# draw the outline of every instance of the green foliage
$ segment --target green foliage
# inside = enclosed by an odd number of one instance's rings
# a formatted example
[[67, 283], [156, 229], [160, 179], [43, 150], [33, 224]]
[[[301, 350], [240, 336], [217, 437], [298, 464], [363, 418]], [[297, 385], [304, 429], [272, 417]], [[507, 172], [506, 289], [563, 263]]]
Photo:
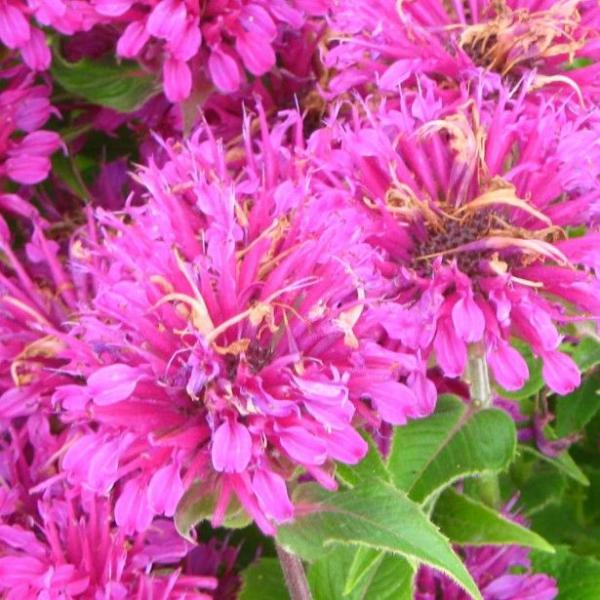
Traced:
[[329, 494], [310, 484], [301, 486], [294, 500], [300, 507], [300, 516], [291, 524], [281, 527], [278, 534], [278, 540], [283, 546], [307, 560], [314, 560], [323, 554], [328, 545], [335, 542], [368, 547], [422, 562], [446, 573], [461, 585], [475, 598], [480, 598], [478, 590], [459, 558], [453, 551], [448, 541], [436, 528], [418, 506], [403, 493], [383, 481], [375, 479], [357, 485], [351, 490]]
[[428, 418], [411, 422], [407, 425], [396, 429], [391, 452], [387, 466], [396, 487], [407, 492], [410, 497], [418, 502], [422, 502], [438, 491], [463, 477], [498, 472], [506, 468], [514, 457], [516, 445], [516, 432], [513, 420], [501, 410], [493, 409], [475, 411], [456, 398], [446, 396], [439, 399], [437, 412]]
[[363, 548], [336, 544], [327, 554], [310, 565], [308, 577], [312, 592], [315, 600], [412, 600], [413, 596], [412, 580], [416, 570], [406, 559], [394, 554], [378, 553], [375, 561], [371, 562], [368, 569], [358, 581], [350, 580], [349, 574], [352, 570], [352, 566], [356, 561], [356, 554], [363, 552]]
[[[177, 507], [174, 520], [177, 531], [184, 537], [193, 541], [190, 535], [190, 531], [202, 521], [210, 519], [213, 515], [217, 499], [213, 492], [207, 492], [201, 481], [193, 485], [184, 495], [181, 499]], [[232, 498], [228, 507], [223, 524], [225, 527], [235, 529], [245, 527], [252, 521], [235, 498]]]
[[600, 409], [600, 373], [593, 373], [589, 377], [579, 388], [569, 395], [558, 398], [556, 404], [556, 434], [560, 437], [582, 430]]
[[281, 568], [279, 562], [276, 558], [261, 558], [260, 560], [251, 565], [242, 572], [242, 585], [239, 596], [239, 600], [285, 600], [289, 597]]
[[160, 87], [152, 76], [142, 71], [137, 63], [128, 61], [118, 63], [112, 58], [105, 58], [101, 60], [83, 59], [77, 62], [71, 63], [62, 58], [59, 53], [55, 50], [51, 71], [54, 80], [68, 92], [81, 97], [91, 103], [110, 108], [122, 112], [133, 112], [139, 108], [160, 90]]
[[371, 437], [365, 434], [364, 436], [369, 446], [369, 450], [367, 454], [359, 464], [351, 466], [344, 464], [338, 464], [336, 471], [336, 476], [341, 482], [350, 487], [368, 479], [378, 478], [391, 483], [391, 476], [382, 458]]
[[600, 561], [588, 557], [584, 557], [573, 554], [566, 548], [560, 548], [554, 556], [543, 553], [533, 552], [532, 557], [533, 567], [537, 571], [546, 573], [556, 578], [559, 590], [558, 600], [598, 600], [600, 596]]
[[513, 544], [534, 548], [551, 553], [554, 549], [542, 537], [522, 526], [505, 518], [494, 510], [475, 500], [459, 493], [452, 489], [447, 489], [437, 501], [433, 515], [433, 520], [453, 543], [473, 545], [490, 545]]

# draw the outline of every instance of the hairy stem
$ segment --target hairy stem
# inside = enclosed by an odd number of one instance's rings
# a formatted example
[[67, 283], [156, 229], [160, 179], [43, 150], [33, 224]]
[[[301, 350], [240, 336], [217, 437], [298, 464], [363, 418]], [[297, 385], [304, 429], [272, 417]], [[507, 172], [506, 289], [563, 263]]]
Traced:
[[[468, 368], [468, 375], [472, 402], [477, 408], [482, 409], [491, 407], [492, 403], [492, 394], [487, 365], [484, 353], [481, 348], [476, 346], [471, 348], [469, 355]], [[500, 503], [500, 489], [497, 474], [484, 474], [479, 477], [478, 484], [480, 497], [483, 502], [492, 507], [497, 508]]]
[[472, 349], [469, 355], [468, 366], [468, 375], [472, 400], [474, 405], [479, 408], [487, 408], [491, 406], [492, 402], [492, 395], [488, 371], [487, 363], [482, 353], [476, 349]]
[[302, 562], [299, 557], [288, 552], [278, 544], [276, 544], [276, 549], [285, 580], [290, 596], [290, 600], [312, 600], [312, 596], [307, 581]]

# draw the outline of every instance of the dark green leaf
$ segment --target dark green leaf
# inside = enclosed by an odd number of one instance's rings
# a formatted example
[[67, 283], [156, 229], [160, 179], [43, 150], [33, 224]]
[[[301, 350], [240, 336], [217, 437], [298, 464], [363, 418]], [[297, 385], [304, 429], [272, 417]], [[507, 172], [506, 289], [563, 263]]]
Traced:
[[532, 563], [535, 571], [545, 573], [554, 577], [557, 581], [559, 591], [558, 600], [598, 600], [600, 596], [600, 561], [591, 558], [579, 556], [569, 552], [567, 548], [559, 548], [555, 555], [537, 552], [532, 552]]
[[51, 70], [52, 76], [66, 91], [81, 97], [94, 104], [115, 109], [120, 112], [132, 112], [139, 108], [148, 100], [158, 92], [160, 88], [154, 78], [142, 71], [137, 63], [126, 61], [118, 63], [112, 59], [93, 60], [83, 59], [74, 63], [68, 62], [55, 51]]
[[581, 387], [574, 392], [566, 396], [558, 397], [556, 407], [556, 434], [560, 437], [579, 431], [584, 428], [600, 408], [600, 373], [595, 373], [590, 375]]
[[278, 560], [274, 558], [263, 558], [244, 570], [241, 575], [242, 581], [242, 585], [238, 600], [287, 600], [289, 596], [282, 571]]
[[[211, 519], [215, 508], [217, 499], [213, 491], [206, 491], [203, 483], [200, 482], [195, 484], [184, 494], [177, 507], [174, 519], [177, 531], [185, 538], [190, 539], [190, 530], [202, 521]], [[246, 527], [252, 521], [236, 499], [234, 497], [230, 502], [223, 523], [224, 527], [235, 529]]]
[[508, 466], [514, 456], [516, 445], [516, 434], [514, 422], [505, 412], [495, 409], [474, 411], [455, 397], [446, 396], [439, 399], [436, 413], [428, 418], [411, 422], [405, 426], [396, 429], [388, 466], [394, 485], [408, 493], [410, 497], [419, 502], [423, 502], [432, 494], [462, 477], [501, 471]]
[[452, 489], [447, 489], [437, 501], [432, 519], [439, 526], [441, 531], [454, 543], [465, 545], [489, 545], [512, 544], [534, 548], [552, 553], [554, 548], [540, 536], [526, 528], [506, 518], [487, 506], [459, 493]]
[[524, 445], [520, 448], [525, 452], [529, 453], [541, 460], [553, 466], [561, 472], [582, 485], [587, 486], [589, 485], [589, 481], [584, 472], [577, 465], [566, 451], [556, 458], [548, 456], [529, 446]]
[[461, 585], [475, 598], [481, 598], [477, 588], [461, 561], [453, 551], [448, 541], [429, 520], [418, 505], [408, 499], [406, 495], [381, 480], [372, 480], [347, 491], [328, 493], [311, 484], [299, 487], [295, 500], [300, 516], [293, 523], [280, 527], [278, 535], [279, 543], [307, 560], [314, 560], [322, 555], [327, 545], [335, 542], [365, 546], [396, 554], [425, 563], [447, 574]]

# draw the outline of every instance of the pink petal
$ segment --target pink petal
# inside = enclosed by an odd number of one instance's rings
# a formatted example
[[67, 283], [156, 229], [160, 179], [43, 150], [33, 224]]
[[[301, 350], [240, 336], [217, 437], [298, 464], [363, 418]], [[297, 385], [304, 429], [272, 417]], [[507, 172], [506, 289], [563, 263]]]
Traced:
[[258, 34], [245, 32], [239, 34], [236, 38], [235, 47], [248, 71], [257, 76], [263, 75], [271, 69], [275, 63], [275, 54], [270, 42]]
[[213, 465], [216, 471], [232, 473], [241, 472], [245, 470], [249, 463], [252, 455], [252, 438], [247, 428], [236, 421], [228, 421], [222, 423], [213, 435], [211, 455]]
[[462, 340], [468, 343], [476, 342], [482, 339], [485, 326], [485, 322], [483, 313], [473, 298], [472, 294], [468, 293], [461, 296], [452, 309], [452, 321], [458, 335]]
[[357, 464], [366, 454], [368, 450], [368, 446], [364, 439], [351, 427], [347, 427], [342, 430], [335, 430], [325, 436], [324, 442], [326, 442], [329, 454], [334, 459], [347, 464]]
[[21, 46], [20, 50], [24, 61], [31, 69], [38, 71], [45, 71], [50, 67], [51, 61], [51, 54], [45, 39], [43, 32], [36, 28], [32, 28], [29, 40]]
[[128, 25], [118, 41], [116, 49], [119, 56], [130, 58], [135, 57], [141, 50], [149, 39], [150, 36], [145, 27], [143, 22], [139, 21], [134, 21]]
[[122, 528], [126, 534], [131, 534], [137, 531], [143, 531], [147, 529], [152, 521], [154, 515], [149, 505], [145, 487], [138, 478], [127, 481], [115, 505], [114, 514], [117, 525]]
[[515, 391], [521, 389], [529, 377], [529, 370], [526, 362], [519, 352], [502, 339], [499, 339], [488, 346], [486, 357], [495, 379], [502, 387], [509, 391]]
[[290, 456], [293, 459], [300, 463], [311, 465], [319, 465], [324, 463], [327, 458], [327, 449], [324, 443], [301, 426], [290, 426], [292, 427], [282, 428], [279, 432], [279, 440], [283, 448]]
[[132, 0], [95, 0], [94, 7], [99, 14], [106, 16], [118, 17], [126, 13], [131, 7], [133, 3]]
[[16, 182], [29, 185], [35, 184], [41, 182], [47, 177], [51, 167], [51, 162], [46, 156], [33, 156], [23, 155], [17, 157], [9, 158], [5, 163], [6, 172], [9, 178]]
[[434, 341], [434, 346], [438, 363], [448, 377], [460, 377], [464, 371], [466, 365], [467, 357], [466, 347], [463, 341], [458, 338], [449, 319], [440, 319]]
[[181, 61], [188, 61], [198, 53], [202, 38], [201, 32], [198, 21], [194, 20], [188, 22], [182, 34], [169, 43], [169, 50], [171, 55], [175, 58]]
[[151, 478], [148, 488], [148, 497], [150, 505], [155, 512], [170, 517], [174, 515], [177, 505], [185, 490], [180, 475], [180, 468], [178, 464], [173, 463], [159, 469]]
[[579, 369], [574, 361], [567, 355], [561, 352], [556, 351], [542, 354], [543, 364], [542, 374], [544, 379], [550, 388], [558, 394], [564, 395], [568, 394], [577, 388], [580, 384], [581, 378]]
[[281, 476], [269, 470], [263, 469], [257, 469], [252, 480], [252, 488], [256, 495], [261, 509], [269, 516], [279, 522], [285, 522], [293, 517], [294, 508], [289, 498], [285, 481]]
[[152, 35], [158, 38], [174, 41], [181, 35], [184, 29], [187, 13], [185, 4], [179, 0], [161, 0], [154, 8], [150, 15], [146, 24], [147, 31]]
[[163, 75], [165, 94], [171, 102], [179, 102], [186, 99], [190, 95], [192, 86], [192, 78], [191, 71], [186, 62], [180, 61], [174, 58], [170, 58], [165, 61], [163, 68]]
[[12, 5], [4, 2], [0, 6], [0, 39], [7, 47], [12, 49], [20, 47], [28, 41], [30, 36], [30, 27], [28, 22], [21, 11]]
[[217, 47], [213, 49], [209, 57], [208, 65], [211, 78], [216, 86], [223, 92], [234, 92], [238, 90], [240, 86], [240, 70], [236, 61], [229, 53]]
[[417, 403], [416, 397], [411, 389], [407, 386], [401, 383], [393, 381], [373, 383], [368, 389], [369, 394], [379, 414], [383, 420], [391, 424], [398, 425], [402, 425], [406, 423], [408, 417]]
[[101, 406], [117, 403], [130, 397], [143, 374], [140, 370], [124, 364], [115, 364], [96, 370], [87, 380], [87, 385], [88, 391], [94, 402]]

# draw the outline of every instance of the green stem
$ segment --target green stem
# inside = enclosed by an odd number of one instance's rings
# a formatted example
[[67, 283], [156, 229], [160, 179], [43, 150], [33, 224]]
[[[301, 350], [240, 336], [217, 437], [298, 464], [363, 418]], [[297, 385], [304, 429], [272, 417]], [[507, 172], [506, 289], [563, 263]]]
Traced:
[[[481, 347], [473, 346], [469, 351], [468, 374], [471, 397], [474, 406], [480, 409], [490, 408], [492, 405], [492, 393], [487, 364], [484, 353]], [[498, 478], [496, 474], [484, 474], [479, 477], [478, 482], [479, 494], [482, 501], [492, 507], [497, 508], [501, 501], [501, 496]]]
[[472, 403], [479, 408], [489, 408], [492, 403], [492, 394], [488, 371], [487, 363], [483, 354], [477, 347], [471, 349], [468, 362], [468, 376], [470, 387]]
[[312, 597], [301, 559], [295, 555], [288, 552], [278, 544], [276, 544], [276, 550], [284, 576], [291, 600], [312, 600]]

